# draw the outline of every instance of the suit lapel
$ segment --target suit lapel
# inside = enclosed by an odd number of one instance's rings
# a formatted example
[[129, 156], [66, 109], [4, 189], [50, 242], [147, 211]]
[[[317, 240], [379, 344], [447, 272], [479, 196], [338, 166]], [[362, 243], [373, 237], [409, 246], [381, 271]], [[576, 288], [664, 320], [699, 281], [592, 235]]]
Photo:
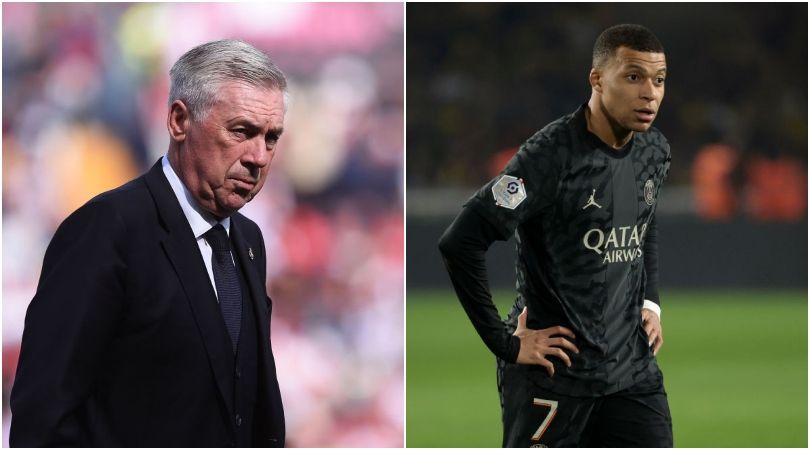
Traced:
[[242, 216], [235, 213], [231, 218], [231, 238], [243, 271], [250, 286], [250, 298], [256, 315], [259, 352], [259, 383], [255, 422], [265, 423], [266, 427], [257, 429], [258, 433], [254, 437], [256, 446], [283, 447], [285, 440], [285, 421], [281, 397], [277, 381], [274, 359], [272, 352], [269, 332], [270, 328], [269, 323], [270, 317], [265, 282], [265, 274], [261, 272], [265, 262], [258, 259], [264, 257], [263, 243], [254, 235], [249, 235]]
[[230, 383], [234, 357], [229, 337], [216, 298], [215, 292], [200, 254], [199, 248], [190, 226], [162, 170], [160, 159], [144, 177], [155, 202], [166, 234], [161, 237], [161, 244], [177, 275], [183, 288], [209, 358], [209, 362], [222, 398], [231, 417], [233, 414], [233, 387]]

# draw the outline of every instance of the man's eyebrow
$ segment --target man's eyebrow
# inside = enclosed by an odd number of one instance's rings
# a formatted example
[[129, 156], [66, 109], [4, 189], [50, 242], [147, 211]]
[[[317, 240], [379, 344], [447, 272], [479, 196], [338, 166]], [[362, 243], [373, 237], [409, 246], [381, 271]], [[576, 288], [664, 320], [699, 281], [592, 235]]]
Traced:
[[[260, 132], [261, 127], [250, 119], [244, 116], [236, 116], [226, 121], [227, 126], [231, 126], [239, 124], [243, 125], [249, 128], [251, 131]], [[277, 127], [268, 129], [267, 134], [273, 135], [279, 137], [284, 131], [283, 127]]]

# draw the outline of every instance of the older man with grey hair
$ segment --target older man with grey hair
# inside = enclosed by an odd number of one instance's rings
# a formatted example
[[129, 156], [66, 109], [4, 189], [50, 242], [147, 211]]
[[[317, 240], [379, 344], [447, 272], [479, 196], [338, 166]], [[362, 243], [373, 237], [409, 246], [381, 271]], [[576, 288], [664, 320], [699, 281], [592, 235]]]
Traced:
[[167, 126], [170, 139], [168, 151], [146, 174], [120, 187], [97, 196], [69, 216], [57, 230], [47, 250], [37, 291], [27, 311], [18, 370], [11, 395], [12, 419], [10, 437], [11, 446], [196, 447], [284, 446], [284, 416], [270, 339], [271, 301], [265, 291], [265, 251], [261, 230], [237, 211], [259, 193], [266, 178], [283, 128], [287, 90], [286, 78], [266, 54], [236, 39], [205, 43], [184, 54], [172, 67]]

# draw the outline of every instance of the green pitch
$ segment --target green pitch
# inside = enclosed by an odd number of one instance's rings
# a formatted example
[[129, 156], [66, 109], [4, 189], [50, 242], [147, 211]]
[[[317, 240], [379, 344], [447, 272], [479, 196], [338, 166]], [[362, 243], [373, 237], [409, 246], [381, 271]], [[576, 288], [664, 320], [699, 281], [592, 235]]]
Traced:
[[[662, 293], [665, 344], [658, 356], [665, 378], [673, 420], [675, 445], [679, 447], [808, 447], [807, 292], [759, 291], [671, 291]], [[500, 411], [495, 382], [494, 358], [480, 340], [451, 292], [409, 292], [407, 296], [407, 447], [499, 447], [501, 443]], [[502, 292], [495, 296], [501, 314], [505, 315], [512, 301], [511, 294]]]

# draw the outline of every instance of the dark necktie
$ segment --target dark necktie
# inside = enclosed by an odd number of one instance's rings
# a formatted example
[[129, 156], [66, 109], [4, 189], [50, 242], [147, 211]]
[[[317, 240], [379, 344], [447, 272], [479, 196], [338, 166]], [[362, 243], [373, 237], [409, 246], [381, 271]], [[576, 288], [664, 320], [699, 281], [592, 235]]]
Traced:
[[241, 312], [242, 294], [237, 272], [231, 255], [228, 235], [221, 224], [217, 225], [203, 235], [212, 248], [212, 269], [221, 311], [235, 354], [239, 337], [241, 321]]

